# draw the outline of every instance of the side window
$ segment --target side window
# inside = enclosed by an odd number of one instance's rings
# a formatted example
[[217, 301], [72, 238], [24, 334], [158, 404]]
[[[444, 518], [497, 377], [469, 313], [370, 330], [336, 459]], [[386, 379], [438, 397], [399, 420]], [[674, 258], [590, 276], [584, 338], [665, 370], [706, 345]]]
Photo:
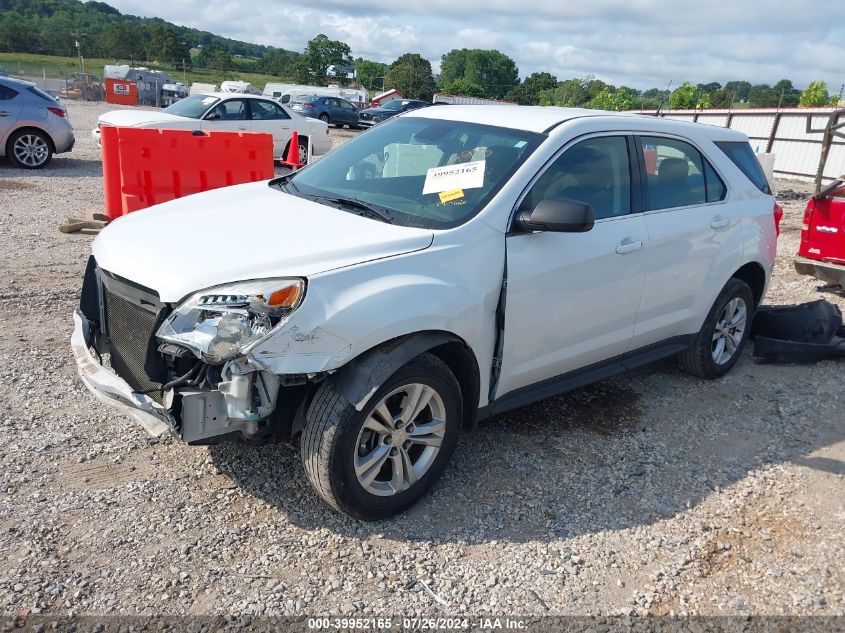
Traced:
[[276, 110], [277, 114], [276, 118], [279, 119], [291, 119], [290, 115], [286, 112], [284, 108], [280, 107], [279, 105], [273, 104]]
[[766, 194], [771, 194], [771, 190], [764, 172], [748, 142], [738, 142], [717, 142], [715, 143], [757, 188], [762, 192]]
[[256, 99], [250, 101], [251, 118], [254, 120], [274, 120], [284, 118], [278, 113], [282, 110], [274, 104], [266, 101]]
[[703, 159], [706, 191], [706, 202], [714, 202], [723, 200], [727, 192], [726, 187], [723, 182], [706, 158]]
[[227, 121], [238, 120], [247, 120], [247, 109], [245, 101], [241, 99], [231, 99], [219, 103], [206, 117], [206, 119]]
[[707, 201], [703, 160], [699, 151], [688, 143], [674, 139], [644, 136], [640, 139], [645, 160], [647, 192], [647, 209], [655, 210], [702, 204]]
[[10, 100], [17, 96], [18, 92], [4, 85], [0, 84], [0, 101]]
[[593, 138], [583, 141], [566, 150], [542, 175], [532, 188], [521, 205], [521, 209], [532, 209], [545, 199], [571, 199], [590, 204], [593, 208], [596, 220], [626, 215], [631, 211], [631, 183], [629, 159], [626, 139], [623, 135]]

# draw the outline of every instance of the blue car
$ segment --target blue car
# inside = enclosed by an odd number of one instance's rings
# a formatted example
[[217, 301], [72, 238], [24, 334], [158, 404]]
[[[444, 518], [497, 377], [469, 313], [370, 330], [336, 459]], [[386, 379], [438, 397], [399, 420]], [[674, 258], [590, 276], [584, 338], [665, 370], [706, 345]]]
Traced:
[[290, 105], [291, 109], [304, 116], [319, 119], [331, 125], [355, 127], [359, 126], [359, 112], [355, 105], [343, 98], [327, 96], [307, 95], [301, 95]]
[[431, 106], [432, 104], [426, 101], [409, 99], [395, 99], [385, 103], [379, 107], [374, 107], [365, 109], [360, 112], [360, 124], [364, 126], [371, 126], [397, 115], [410, 110]]

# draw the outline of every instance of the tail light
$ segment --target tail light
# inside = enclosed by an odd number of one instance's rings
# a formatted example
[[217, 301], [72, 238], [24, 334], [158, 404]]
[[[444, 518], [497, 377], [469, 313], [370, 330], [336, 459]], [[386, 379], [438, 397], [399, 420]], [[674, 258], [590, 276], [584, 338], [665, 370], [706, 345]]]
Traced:
[[66, 117], [66, 113], [64, 109], [56, 107], [48, 107], [47, 109], [52, 113], [57, 116], [64, 118]]
[[314, 103], [303, 103], [302, 106], [306, 108], [312, 108], [316, 107], [316, 104]]
[[781, 221], [783, 217], [784, 212], [781, 206], [776, 202], [775, 202], [773, 206], [773, 213], [776, 232], [776, 236], [779, 236], [780, 232], [779, 226]]
[[801, 242], [807, 242], [809, 239], [809, 230], [812, 217], [815, 207], [815, 199], [811, 198], [806, 207], [803, 216], [800, 237]]

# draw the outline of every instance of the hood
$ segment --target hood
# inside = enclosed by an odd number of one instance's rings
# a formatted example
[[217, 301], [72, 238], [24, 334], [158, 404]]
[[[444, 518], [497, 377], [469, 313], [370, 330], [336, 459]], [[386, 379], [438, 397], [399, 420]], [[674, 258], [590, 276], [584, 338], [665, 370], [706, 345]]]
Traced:
[[98, 122], [110, 125], [123, 127], [140, 125], [154, 122], [175, 121], [183, 121], [194, 120], [187, 117], [179, 116], [166, 113], [160, 111], [146, 110], [117, 110], [108, 112], [100, 116]]
[[366, 113], [372, 115], [393, 115], [401, 113], [401, 111], [392, 110], [379, 107], [373, 108], [368, 108], [361, 110], [361, 113]]
[[220, 284], [244, 280], [286, 276], [305, 277], [330, 270], [428, 248], [434, 236], [430, 230], [392, 225], [280, 192], [264, 182], [228, 187], [185, 197], [122, 216], [107, 226], [93, 242], [93, 254], [101, 268], [158, 292], [162, 301], [175, 302], [196, 291]]

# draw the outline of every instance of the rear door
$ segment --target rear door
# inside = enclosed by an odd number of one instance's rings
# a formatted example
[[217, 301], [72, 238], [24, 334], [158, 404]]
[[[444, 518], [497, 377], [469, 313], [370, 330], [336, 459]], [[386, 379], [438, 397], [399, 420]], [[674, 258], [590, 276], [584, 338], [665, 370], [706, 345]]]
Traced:
[[274, 156], [280, 157], [292, 134], [292, 121], [290, 115], [279, 105], [269, 100], [257, 99], [249, 100], [250, 112], [249, 131], [267, 133], [273, 135], [274, 145]]
[[648, 238], [643, 215], [640, 210], [638, 172], [631, 172], [636, 158], [630, 138], [622, 133], [588, 137], [571, 144], [539, 174], [520, 204], [519, 211], [529, 210], [545, 199], [572, 199], [591, 204], [596, 218], [594, 228], [585, 233], [514, 233], [506, 237], [507, 294], [501, 372], [496, 397], [622, 355], [630, 349], [643, 286]]
[[709, 306], [731, 273], [741, 266], [742, 248], [740, 227], [742, 221], [741, 206], [726, 204], [727, 191], [724, 181], [699, 149], [686, 140], [668, 136], [635, 136], [636, 145], [641, 154], [644, 208], [649, 244], [645, 282], [639, 316], [634, 337], [634, 347], [639, 348], [671, 338], [692, 333], [699, 329]]

